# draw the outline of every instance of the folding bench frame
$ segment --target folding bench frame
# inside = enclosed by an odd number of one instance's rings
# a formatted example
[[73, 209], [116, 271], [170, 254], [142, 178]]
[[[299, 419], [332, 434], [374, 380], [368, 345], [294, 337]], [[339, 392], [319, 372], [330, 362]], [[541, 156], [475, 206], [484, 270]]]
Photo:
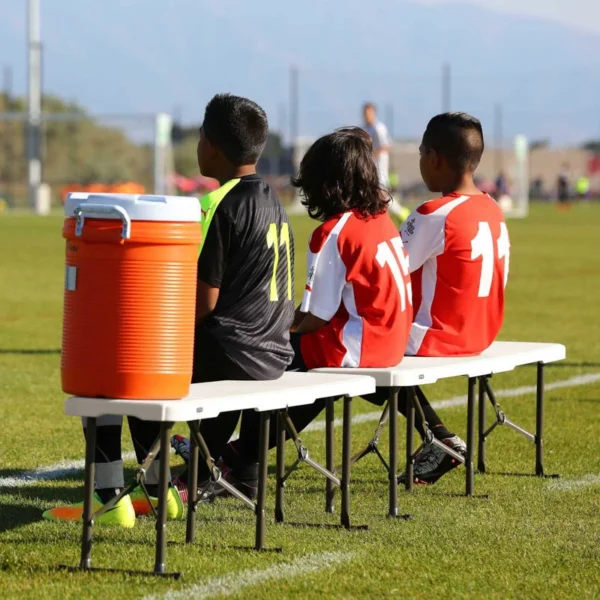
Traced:
[[[93, 507], [95, 472], [96, 418], [88, 417], [86, 433], [86, 453], [84, 483], [83, 529], [79, 567], [61, 566], [70, 570], [117, 572], [178, 578], [182, 573], [166, 571], [166, 555], [167, 499], [169, 479], [169, 453], [172, 422], [161, 422], [159, 434], [143, 463], [137, 468], [135, 479], [116, 496], [94, 513]], [[159, 453], [159, 479], [158, 510], [151, 506], [157, 522], [156, 529], [155, 563], [153, 572], [97, 568], [91, 566], [92, 536], [94, 519], [109, 511], [118, 501], [139, 485], [149, 500], [146, 484], [146, 473]], [[287, 479], [302, 461], [326, 477], [326, 512], [333, 512], [334, 485], [340, 487], [342, 493], [341, 526], [347, 529], [368, 529], [368, 526], [352, 526], [350, 522], [350, 505], [351, 427], [352, 397], [344, 397], [343, 445], [343, 464], [341, 480], [334, 473], [334, 398], [326, 399], [327, 424], [326, 433], [326, 468], [312, 459], [294, 427], [287, 410], [273, 411], [278, 415], [277, 454], [277, 489], [275, 518], [277, 522], [284, 522], [284, 486]], [[200, 420], [189, 421], [190, 439], [190, 456], [188, 466], [188, 507], [186, 529], [186, 544], [194, 543], [196, 510], [199, 503], [198, 482], [198, 464], [201, 456], [211, 474], [209, 487], [218, 484], [256, 513], [255, 550], [265, 550], [265, 518], [266, 488], [268, 469], [268, 451], [271, 411], [260, 412], [259, 451], [259, 474], [258, 495], [256, 503], [239, 491], [222, 477], [221, 471], [214, 461], [200, 431]], [[286, 430], [297, 447], [298, 458], [292, 467], [285, 473], [285, 450]]]
[[[341, 478], [337, 477], [334, 465], [334, 406], [335, 398], [326, 398], [326, 466], [324, 467], [311, 458], [308, 448], [304, 444], [299, 436], [287, 410], [278, 411], [277, 426], [276, 493], [275, 521], [282, 524], [285, 520], [284, 507], [284, 490], [286, 481], [301, 463], [305, 463], [326, 478], [325, 512], [334, 513], [334, 486], [340, 487], [342, 496], [341, 509], [341, 528], [367, 530], [367, 525], [355, 526], [351, 525], [350, 512], [350, 471], [352, 463], [351, 452], [351, 431], [352, 397], [344, 396], [342, 459]], [[286, 432], [295, 445], [297, 453], [297, 459], [286, 473], [285, 464], [285, 452]]]
[[[120, 494], [105, 504], [94, 514], [93, 507], [95, 472], [96, 418], [89, 417], [86, 432], [86, 452], [84, 482], [83, 528], [80, 564], [78, 568], [64, 567], [70, 570], [117, 572], [179, 578], [181, 573], [167, 573], [166, 568], [166, 555], [167, 499], [169, 479], [169, 454], [171, 430], [175, 423], [163, 421], [160, 425], [160, 433], [144, 461], [137, 469], [135, 480], [122, 490]], [[139, 485], [150, 500], [145, 484], [147, 470], [154, 461], [160, 451], [158, 509], [152, 511], [157, 520], [156, 527], [155, 565], [153, 572], [94, 568], [91, 563], [92, 533], [94, 519], [109, 511], [118, 501]], [[195, 533], [195, 515], [198, 502], [198, 467], [200, 454], [206, 463], [212, 477], [212, 482], [217, 482], [231, 494], [256, 512], [256, 529], [254, 550], [264, 550], [265, 532], [265, 511], [270, 411], [260, 412], [259, 455], [259, 474], [258, 497], [256, 503], [247, 497], [222, 478], [220, 469], [215, 465], [199, 429], [199, 421], [188, 421], [191, 441], [191, 451], [189, 465], [188, 494], [188, 508], [186, 534], [186, 543], [193, 543]]]
[[[479, 382], [478, 398], [479, 404], [478, 468], [479, 473], [486, 473], [486, 464], [485, 443], [487, 438], [498, 425], [505, 425], [516, 431], [536, 445], [536, 457], [535, 476], [556, 478], [560, 475], [545, 475], [543, 459], [544, 399], [544, 363], [538, 361], [537, 366], [536, 397], [536, 435], [529, 432], [508, 419], [495, 397], [490, 381], [491, 375], [468, 378], [467, 405], [467, 450], [465, 458], [434, 438], [428, 427], [414, 387], [408, 390], [412, 400], [407, 407], [406, 456], [406, 474], [405, 489], [412, 492], [414, 475], [414, 459], [426, 443], [433, 443], [451, 456], [465, 465], [466, 473], [466, 483], [465, 496], [474, 497], [474, 467], [476, 388]], [[372, 438], [364, 449], [352, 457], [352, 465], [373, 452], [377, 456], [388, 472], [390, 481], [390, 491], [389, 516], [397, 516], [397, 463], [393, 462], [392, 445], [396, 444], [396, 424], [399, 388], [390, 388], [390, 394]], [[390, 429], [390, 463], [386, 462], [378, 447], [380, 435], [388, 420]], [[418, 412], [425, 429], [425, 439], [417, 450], [413, 453], [414, 440], [415, 410]], [[486, 430], [486, 397], [488, 398], [496, 414], [496, 421]]]
[[[509, 419], [497, 401], [490, 382], [491, 375], [484, 376], [479, 378], [479, 419], [478, 470], [481, 474], [486, 472], [486, 449], [485, 444], [488, 437], [498, 425], [505, 425], [514, 430], [536, 445], [535, 465], [535, 476], [554, 478], [559, 478], [558, 474], [546, 475], [544, 469], [543, 453], [544, 449], [543, 435], [545, 411], [544, 400], [544, 363], [538, 361], [537, 366], [536, 393], [536, 433], [532, 434]], [[486, 429], [486, 397], [488, 398], [495, 412], [496, 419], [490, 427]]]
[[[398, 484], [397, 447], [397, 423], [399, 394], [400, 388], [389, 388], [389, 395], [376, 429], [372, 438], [364, 449], [351, 458], [352, 465], [373, 452], [388, 472], [390, 488], [389, 497], [389, 509], [388, 516], [395, 517], [410, 518], [410, 515], [398, 515], [398, 497], [397, 488]], [[407, 405], [406, 456], [406, 477], [405, 488], [409, 491], [413, 489], [414, 469], [414, 460], [425, 444], [432, 443], [461, 463], [465, 464], [465, 458], [435, 438], [428, 425], [414, 387], [407, 388], [411, 401]], [[388, 464], [378, 448], [380, 435], [389, 420], [390, 444], [390, 455]], [[425, 433], [425, 437], [421, 445], [414, 451], [415, 410], [419, 415]]]

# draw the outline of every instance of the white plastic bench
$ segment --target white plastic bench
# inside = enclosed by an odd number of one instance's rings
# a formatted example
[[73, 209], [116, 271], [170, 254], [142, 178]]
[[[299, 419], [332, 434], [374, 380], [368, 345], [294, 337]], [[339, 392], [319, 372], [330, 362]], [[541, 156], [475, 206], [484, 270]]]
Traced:
[[[562, 344], [515, 342], [494, 342], [491, 347], [478, 356], [437, 358], [417, 357], [407, 357], [396, 367], [377, 369], [370, 368], [316, 369], [315, 371], [332, 374], [341, 373], [373, 376], [379, 388], [389, 388], [389, 397], [375, 436], [368, 448], [355, 457], [354, 461], [371, 452], [376, 452], [389, 471], [389, 516], [398, 516], [397, 495], [397, 421], [398, 388], [412, 388], [413, 403], [408, 403], [407, 412], [406, 456], [406, 490], [412, 490], [414, 458], [416, 454], [413, 450], [415, 407], [419, 408], [414, 391], [415, 386], [431, 384], [441, 379], [463, 376], [468, 377], [467, 412], [467, 451], [465, 460], [441, 443], [437, 442], [426, 428], [427, 440], [436, 443], [445, 451], [464, 463], [466, 468], [466, 496], [474, 496], [474, 455], [476, 384], [479, 379], [479, 451], [478, 470], [485, 473], [485, 439], [497, 425], [504, 424], [514, 429], [536, 444], [536, 475], [543, 476], [544, 375], [544, 364], [565, 359], [566, 349]], [[496, 373], [513, 371], [517, 366], [537, 364], [536, 433], [531, 434], [508, 419], [495, 400], [489, 377]], [[388, 466], [377, 449], [378, 434], [389, 418], [390, 452]], [[485, 399], [487, 395], [496, 412], [496, 421], [489, 429], [485, 429]]]
[[[159, 506], [157, 520], [156, 556], [153, 574], [179, 577], [179, 573], [166, 573], [166, 499], [168, 487], [170, 433], [174, 422], [186, 421], [189, 425], [192, 447], [189, 465], [187, 530], [186, 543], [194, 542], [195, 511], [197, 503], [197, 477], [199, 453], [206, 462], [215, 480], [256, 512], [256, 528], [255, 549], [264, 549], [266, 482], [267, 478], [269, 426], [271, 411], [280, 412], [295, 406], [311, 404], [318, 399], [345, 396], [344, 449], [344, 465], [340, 484], [342, 495], [342, 523], [349, 523], [349, 491], [351, 427], [351, 397], [375, 392], [375, 380], [368, 376], [357, 377], [346, 373], [331, 374], [287, 372], [280, 379], [272, 381], [223, 381], [211, 383], [192, 384], [189, 396], [182, 400], [170, 401], [150, 401], [71, 397], [65, 401], [65, 414], [88, 418], [86, 445], [84, 509], [80, 569], [91, 570], [91, 548], [93, 519], [107, 510], [138, 483], [144, 487], [145, 472], [161, 448], [167, 450], [160, 453]], [[138, 472], [137, 481], [128, 486], [120, 495], [93, 515], [93, 508], [96, 432], [96, 418], [104, 415], [123, 415], [161, 423], [160, 435]], [[222, 413], [241, 410], [255, 410], [260, 413], [259, 486], [256, 504], [220, 478], [220, 472], [214, 463], [199, 430], [199, 421], [214, 418]], [[328, 456], [333, 447], [333, 435], [327, 440]]]

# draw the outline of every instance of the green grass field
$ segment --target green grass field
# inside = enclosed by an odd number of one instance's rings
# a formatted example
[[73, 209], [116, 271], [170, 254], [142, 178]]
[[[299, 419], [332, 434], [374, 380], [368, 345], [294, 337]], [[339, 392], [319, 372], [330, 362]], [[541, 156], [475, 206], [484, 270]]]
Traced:
[[[507, 317], [500, 339], [562, 342], [569, 348], [567, 362], [547, 368], [547, 383], [567, 382], [547, 392], [546, 465], [548, 472], [561, 473], [561, 480], [501, 476], [499, 472], [533, 472], [534, 447], [514, 432], [500, 427], [488, 443], [488, 468], [494, 473], [475, 476], [476, 492], [489, 494], [489, 501], [448, 496], [464, 489], [464, 471], [458, 469], [430, 488], [419, 488], [412, 496], [400, 491], [400, 510], [414, 514], [411, 523], [386, 519], [387, 490], [385, 473], [371, 457], [353, 469], [352, 504], [354, 523], [369, 523], [369, 532], [267, 525], [268, 546], [283, 546], [283, 554], [251, 552], [234, 548], [253, 544], [254, 514], [230, 499], [199, 508], [196, 546], [184, 546], [185, 523], [169, 524], [168, 567], [185, 572], [181, 581], [115, 574], [68, 573], [56, 570], [58, 563], [78, 564], [80, 526], [42, 522], [41, 513], [46, 507], [82, 499], [81, 471], [56, 479], [24, 482], [22, 473], [84, 456], [80, 422], [63, 414], [59, 374], [63, 277], [63, 245], [60, 217], [38, 218], [31, 216], [0, 215], [0, 589], [6, 598], [205, 598], [214, 596], [288, 598], [466, 597], [471, 598], [600, 598], [600, 360], [600, 206], [579, 206], [564, 215], [547, 206], [533, 206], [530, 218], [509, 223], [512, 245]], [[132, 531], [96, 529], [94, 556], [95, 566], [147, 569], [153, 565], [154, 522], [141, 518]], [[286, 499], [289, 518], [302, 523], [337, 523], [338, 516], [323, 514], [323, 480], [305, 467], [289, 483]], [[534, 429], [534, 395], [501, 399], [507, 413], [523, 426]], [[293, 220], [297, 252], [296, 291], [299, 296], [304, 280], [304, 248], [313, 224], [306, 219]], [[534, 384], [535, 368], [528, 367], [494, 378], [496, 391]], [[433, 401], [465, 394], [466, 382], [454, 379], [426, 389]], [[446, 423], [460, 435], [465, 435], [465, 406], [442, 410]], [[375, 422], [356, 424], [353, 431], [355, 447], [368, 441]], [[323, 458], [322, 433], [308, 432], [304, 437], [316, 457]], [[354, 413], [373, 413], [374, 407], [358, 400]], [[126, 435], [124, 449], [132, 449]]]

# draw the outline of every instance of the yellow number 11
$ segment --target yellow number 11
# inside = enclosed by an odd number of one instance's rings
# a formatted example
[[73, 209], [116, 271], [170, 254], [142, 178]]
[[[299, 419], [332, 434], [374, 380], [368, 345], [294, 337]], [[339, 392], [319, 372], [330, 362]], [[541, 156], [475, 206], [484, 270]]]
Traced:
[[268, 248], [273, 248], [274, 252], [274, 257], [273, 272], [270, 284], [270, 301], [278, 301], [279, 297], [277, 287], [277, 271], [279, 263], [279, 247], [285, 245], [287, 262], [287, 295], [288, 301], [292, 299], [291, 255], [290, 246], [290, 235], [288, 223], [283, 223], [281, 227], [281, 234], [278, 240], [277, 223], [271, 223], [266, 238]]

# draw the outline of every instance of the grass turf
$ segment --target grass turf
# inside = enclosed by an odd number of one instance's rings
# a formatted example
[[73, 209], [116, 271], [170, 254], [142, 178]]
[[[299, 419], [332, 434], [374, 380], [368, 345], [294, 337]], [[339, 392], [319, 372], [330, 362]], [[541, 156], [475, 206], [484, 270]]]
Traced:
[[[80, 526], [42, 522], [40, 513], [49, 506], [82, 499], [81, 473], [22, 487], [0, 486], [0, 591], [21, 598], [187, 597], [206, 597], [219, 592], [242, 598], [249, 594], [283, 598], [430, 597], [600, 597], [600, 457], [598, 449], [600, 381], [547, 392], [546, 470], [561, 473], [564, 483], [536, 478], [501, 476], [499, 471], [532, 473], [535, 448], [514, 432], [500, 428], [488, 442], [488, 465], [494, 473], [476, 476], [476, 492], [489, 493], [490, 501], [445, 496], [463, 491], [464, 471], [453, 471], [432, 488], [418, 489], [412, 496], [400, 493], [401, 510], [415, 515], [411, 523], [386, 519], [387, 492], [385, 474], [371, 456], [353, 469], [352, 508], [354, 522], [371, 524], [367, 532], [268, 525], [268, 546], [283, 546], [284, 554], [257, 554], [234, 548], [253, 543], [253, 513], [230, 499], [199, 509], [196, 547], [184, 547], [184, 523], [169, 523], [168, 567], [186, 573], [181, 582], [119, 574], [67, 573], [54, 569], [59, 563], [78, 564]], [[28, 470], [84, 456], [80, 423], [63, 415], [59, 375], [63, 269], [62, 219], [4, 214], [0, 218], [0, 481]], [[596, 314], [600, 298], [598, 272], [600, 207], [584, 205], [562, 215], [549, 206], [533, 206], [530, 218], [509, 223], [512, 245], [507, 316], [501, 339], [565, 342], [569, 351], [567, 362], [547, 369], [548, 383], [600, 372], [600, 326]], [[96, 529], [93, 559], [96, 566], [147, 569], [153, 565], [154, 523], [141, 518], [132, 531]], [[324, 481], [306, 467], [290, 480], [286, 497], [288, 519], [305, 523], [337, 523], [337, 516], [322, 513]], [[302, 293], [306, 240], [314, 224], [304, 218], [293, 218], [296, 245], [296, 294]], [[509, 416], [531, 430], [535, 427], [533, 394], [501, 401]], [[534, 384], [535, 369], [526, 367], [493, 379], [496, 390]], [[433, 401], [465, 393], [465, 382], [456, 380], [426, 388]], [[441, 411], [448, 425], [462, 436], [466, 425], [464, 406]], [[356, 448], [369, 440], [375, 423], [361, 423], [352, 429]], [[313, 431], [303, 436], [317, 458], [323, 458], [322, 434]], [[373, 412], [375, 407], [356, 401], [354, 414]]]

